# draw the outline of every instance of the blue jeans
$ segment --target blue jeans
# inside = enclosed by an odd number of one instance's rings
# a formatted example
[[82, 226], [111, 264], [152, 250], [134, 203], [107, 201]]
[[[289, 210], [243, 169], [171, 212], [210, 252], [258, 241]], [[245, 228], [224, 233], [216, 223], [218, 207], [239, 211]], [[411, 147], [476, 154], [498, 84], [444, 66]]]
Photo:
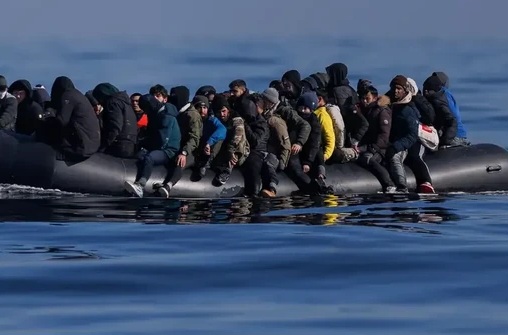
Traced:
[[407, 150], [403, 150], [394, 154], [393, 156], [387, 157], [389, 169], [390, 174], [392, 179], [397, 187], [398, 188], [407, 188], [407, 183], [405, 169], [403, 163], [407, 156], [408, 152]]
[[155, 151], [148, 152], [143, 155], [138, 163], [139, 163], [139, 167], [138, 174], [139, 175], [138, 182], [140, 185], [145, 186], [152, 173], [154, 166], [158, 166], [163, 165], [167, 166], [171, 160], [169, 158], [167, 154], [162, 150], [153, 150]]

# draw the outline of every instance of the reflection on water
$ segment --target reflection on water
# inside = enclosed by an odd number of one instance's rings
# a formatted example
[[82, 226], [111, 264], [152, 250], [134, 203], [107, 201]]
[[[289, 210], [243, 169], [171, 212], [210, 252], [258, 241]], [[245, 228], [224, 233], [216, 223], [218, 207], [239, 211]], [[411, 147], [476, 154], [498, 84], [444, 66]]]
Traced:
[[40, 246], [30, 247], [19, 245], [12, 245], [5, 248], [5, 252], [12, 254], [42, 254], [49, 255], [49, 260], [81, 260], [102, 259], [103, 257], [92, 251], [77, 250], [75, 246]]
[[437, 223], [462, 219], [460, 215], [442, 205], [447, 198], [443, 196], [422, 197], [415, 195], [378, 195], [346, 197], [333, 196], [311, 197], [306, 196], [277, 198], [268, 200], [260, 198], [243, 198], [207, 200], [183, 199], [144, 199], [101, 197], [65, 197], [53, 199], [7, 199], [0, 202], [0, 209], [3, 221], [38, 221], [61, 222], [65, 221], [138, 222], [153, 224], [220, 224], [275, 223], [321, 225], [354, 225], [369, 226], [434, 233], [429, 227], [407, 228], [405, 224]]

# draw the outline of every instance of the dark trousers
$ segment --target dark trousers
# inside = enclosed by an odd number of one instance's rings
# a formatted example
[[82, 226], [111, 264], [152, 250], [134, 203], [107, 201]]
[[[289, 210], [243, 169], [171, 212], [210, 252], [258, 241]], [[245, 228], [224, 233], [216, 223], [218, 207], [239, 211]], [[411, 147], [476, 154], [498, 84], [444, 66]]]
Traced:
[[299, 155], [292, 155], [289, 160], [287, 166], [285, 170], [286, 175], [297, 185], [300, 190], [309, 192], [311, 187], [311, 182], [312, 180], [309, 174], [303, 172], [303, 168], [300, 159]]
[[408, 151], [408, 154], [405, 163], [413, 172], [415, 176], [417, 186], [427, 182], [432, 184], [432, 180], [431, 178], [429, 169], [423, 158], [425, 153], [426, 149], [418, 140]]
[[358, 158], [357, 162], [360, 166], [364, 167], [370, 171], [379, 181], [384, 189], [389, 186], [394, 186], [394, 184], [387, 169], [381, 164], [383, 157], [378, 153], [374, 154], [370, 152], [362, 152]]
[[124, 141], [116, 143], [113, 144], [109, 147], [104, 150], [104, 153], [107, 154], [117, 157], [124, 158], [133, 158], [136, 154], [136, 144], [133, 142], [127, 141]]
[[199, 168], [203, 167], [210, 168], [212, 164], [212, 163], [219, 154], [221, 151], [222, 143], [224, 142], [220, 141], [219, 141], [211, 147], [211, 154], [207, 156], [204, 152], [204, 145], [200, 146], [199, 151], [199, 152], [196, 156], [195, 168]]
[[244, 194], [248, 196], [256, 195], [260, 191], [261, 181], [261, 171], [263, 167], [264, 159], [264, 153], [256, 150], [253, 150], [242, 166], [242, 172], [244, 177], [245, 183]]
[[150, 152], [145, 153], [138, 162], [138, 177], [139, 175], [138, 182], [143, 186], [145, 186], [151, 175], [153, 171], [154, 166], [162, 166], [160, 165], [168, 166], [171, 160], [166, 153], [162, 150], [155, 150]]

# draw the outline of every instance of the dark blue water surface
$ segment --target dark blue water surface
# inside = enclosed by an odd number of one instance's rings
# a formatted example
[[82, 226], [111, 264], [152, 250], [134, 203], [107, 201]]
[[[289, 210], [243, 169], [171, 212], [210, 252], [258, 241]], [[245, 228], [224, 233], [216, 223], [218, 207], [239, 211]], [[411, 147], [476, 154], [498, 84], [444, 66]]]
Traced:
[[[302, 334], [506, 334], [508, 327], [508, 196], [504, 193], [466, 194], [445, 194], [421, 198], [417, 195], [369, 195], [279, 198], [275, 199], [165, 200], [100, 197], [2, 184], [0, 194], [0, 334]], [[294, 66], [307, 74], [338, 60], [349, 64], [352, 81], [368, 76], [383, 90], [395, 74], [405, 73], [420, 82], [435, 69], [447, 71], [473, 142], [491, 142], [507, 147], [505, 97], [508, 86], [508, 42], [499, 41], [421, 41], [340, 40], [318, 38], [305, 41], [208, 41], [198, 45], [162, 46], [154, 42], [132, 44], [117, 41], [80, 43], [56, 40], [47, 45], [4, 45], [1, 71], [12, 81], [21, 77], [50, 86], [55, 75], [68, 74], [83, 91], [106, 79], [128, 92], [143, 91], [156, 82], [168, 85], [188, 84], [192, 91], [202, 84], [215, 84], [221, 91], [234, 78], [243, 77], [257, 91]]]

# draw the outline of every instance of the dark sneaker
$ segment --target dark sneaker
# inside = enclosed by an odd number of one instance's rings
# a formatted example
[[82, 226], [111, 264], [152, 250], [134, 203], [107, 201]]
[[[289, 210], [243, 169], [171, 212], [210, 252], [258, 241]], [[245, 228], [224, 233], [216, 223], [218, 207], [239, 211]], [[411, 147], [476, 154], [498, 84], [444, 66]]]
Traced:
[[409, 193], [408, 188], [406, 187], [397, 187], [396, 192], [399, 193]]
[[133, 195], [138, 196], [136, 197], [142, 198], [143, 196], [143, 185], [142, 187], [139, 183], [126, 181], [125, 182], [124, 186], [126, 191], [127, 191]]
[[159, 196], [165, 198], [169, 198], [171, 189], [172, 189], [172, 185], [170, 184], [165, 184], [165, 185], [157, 189], [157, 192]]
[[224, 185], [229, 179], [231, 174], [227, 171], [224, 171], [215, 177], [215, 179], [220, 185]]
[[162, 183], [161, 183], [156, 182], [152, 184], [152, 188], [153, 190], [157, 190], [165, 185]]

